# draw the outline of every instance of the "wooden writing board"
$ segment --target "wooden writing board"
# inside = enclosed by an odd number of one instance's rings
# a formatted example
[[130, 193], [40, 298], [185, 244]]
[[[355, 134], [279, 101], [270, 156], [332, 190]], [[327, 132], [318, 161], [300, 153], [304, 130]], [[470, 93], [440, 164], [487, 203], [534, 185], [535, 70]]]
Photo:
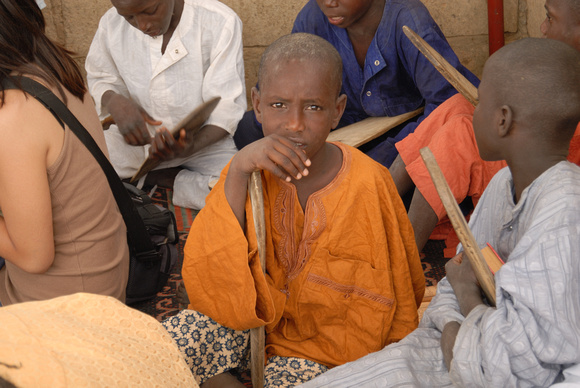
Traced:
[[[187, 116], [176, 125], [170, 132], [173, 135], [175, 139], [178, 139], [180, 130], [183, 129], [190, 134], [194, 134], [200, 130], [203, 125], [207, 120], [217, 105], [220, 100], [220, 97], [216, 97], [200, 105], [196, 108]], [[147, 158], [143, 163], [135, 174], [131, 179], [131, 182], [136, 181], [158, 166], [162, 162], [157, 159]]]

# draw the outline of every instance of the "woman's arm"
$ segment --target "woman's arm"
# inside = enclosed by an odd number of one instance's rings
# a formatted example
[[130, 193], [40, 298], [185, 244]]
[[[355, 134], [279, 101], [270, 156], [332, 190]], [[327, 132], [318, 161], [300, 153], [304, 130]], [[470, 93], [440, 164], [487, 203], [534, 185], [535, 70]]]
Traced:
[[55, 253], [53, 232], [51, 199], [47, 175], [47, 166], [53, 163], [60, 152], [64, 138], [64, 132], [52, 115], [41, 104], [31, 97], [26, 98], [21, 91], [7, 91], [5, 104], [0, 109], [0, 205], [3, 215], [0, 219], [0, 256], [27, 272], [36, 273], [46, 272], [53, 262]]

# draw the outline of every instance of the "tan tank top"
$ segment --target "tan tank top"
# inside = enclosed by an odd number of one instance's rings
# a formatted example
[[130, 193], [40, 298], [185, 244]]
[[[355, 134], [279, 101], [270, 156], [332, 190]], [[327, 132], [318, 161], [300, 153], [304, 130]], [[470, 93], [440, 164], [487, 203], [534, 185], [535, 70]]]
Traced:
[[[87, 149], [69, 129], [65, 127], [64, 143], [60, 154], [53, 165], [47, 169], [52, 205], [55, 251], [54, 264], [43, 274], [28, 273], [8, 262], [0, 272], [0, 300], [3, 305], [35, 300], [42, 300], [78, 292], [85, 292], [112, 296], [124, 302], [129, 266], [129, 257], [125, 225], [102, 169]], [[84, 103], [67, 92], [68, 107], [89, 132], [103, 151], [108, 156], [103, 132], [90, 95], [85, 95]]]

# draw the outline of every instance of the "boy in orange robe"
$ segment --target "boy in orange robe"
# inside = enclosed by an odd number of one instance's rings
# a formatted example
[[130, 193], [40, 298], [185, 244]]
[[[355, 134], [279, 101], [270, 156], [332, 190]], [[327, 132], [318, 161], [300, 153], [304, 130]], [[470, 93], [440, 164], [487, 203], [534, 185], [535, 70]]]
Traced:
[[[187, 241], [182, 273], [191, 308], [164, 322], [183, 352], [193, 372], [204, 386], [236, 386], [237, 382], [226, 371], [244, 366], [248, 355], [248, 329], [266, 325], [266, 386], [293, 386], [310, 379], [331, 367], [353, 360], [401, 339], [418, 325], [417, 309], [422, 299], [425, 283], [411, 225], [388, 170], [354, 148], [338, 143], [326, 143], [329, 131], [337, 125], [344, 110], [346, 97], [341, 94], [341, 59], [335, 49], [323, 39], [309, 34], [293, 34], [281, 38], [269, 47], [262, 58], [259, 75], [260, 90], [252, 90], [253, 106], [267, 136], [249, 145], [237, 153], [208, 197], [206, 205], [196, 218]], [[259, 261], [250, 203], [247, 194], [248, 179], [254, 170], [262, 170], [266, 223], [267, 273], [263, 274]]]

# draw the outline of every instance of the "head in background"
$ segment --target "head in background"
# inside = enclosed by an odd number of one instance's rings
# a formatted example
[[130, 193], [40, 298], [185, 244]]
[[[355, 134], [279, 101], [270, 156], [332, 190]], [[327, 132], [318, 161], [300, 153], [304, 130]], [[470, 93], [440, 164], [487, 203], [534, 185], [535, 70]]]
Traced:
[[125, 18], [128, 23], [145, 34], [153, 37], [162, 36], [169, 30], [171, 26], [175, 27], [178, 23], [183, 7], [183, 0], [111, 0], [112, 5], [116, 8], [118, 14]]
[[[69, 51], [51, 41], [45, 34], [45, 20], [36, 0], [0, 0], [0, 81], [11, 75], [26, 74], [36, 76], [45, 80], [48, 84], [58, 88], [63, 96], [61, 85], [70, 91], [75, 96], [82, 99], [86, 90], [80, 69], [71, 56]], [[3, 89], [0, 85], [0, 107], [3, 103], [4, 97]]]
[[544, 7], [546, 10], [546, 18], [540, 27], [542, 33], [544, 37], [561, 41], [571, 46], [580, 52], [580, 0], [546, 0]]
[[290, 138], [312, 158], [325, 143], [330, 130], [336, 128], [346, 105], [346, 96], [340, 94], [342, 81], [342, 63], [340, 55], [330, 43], [320, 37], [305, 33], [297, 33], [281, 37], [268, 47], [262, 57], [259, 69], [258, 82], [260, 89], [252, 88], [252, 100], [257, 119], [262, 125], [265, 136], [275, 133]]
[[328, 19], [329, 23], [338, 27], [348, 29], [355, 27], [361, 27], [378, 26], [383, 14], [385, 4], [385, 0], [316, 0], [317, 4]]
[[506, 159], [510, 163], [509, 156], [518, 152], [536, 153], [540, 152], [560, 157], [564, 160], [568, 152], [569, 143], [580, 120], [580, 53], [565, 43], [550, 39], [527, 38], [516, 41], [505, 46], [489, 58], [484, 67], [481, 84], [478, 89], [479, 103], [474, 112], [473, 123], [475, 135], [481, 157], [485, 160], [499, 160]]

